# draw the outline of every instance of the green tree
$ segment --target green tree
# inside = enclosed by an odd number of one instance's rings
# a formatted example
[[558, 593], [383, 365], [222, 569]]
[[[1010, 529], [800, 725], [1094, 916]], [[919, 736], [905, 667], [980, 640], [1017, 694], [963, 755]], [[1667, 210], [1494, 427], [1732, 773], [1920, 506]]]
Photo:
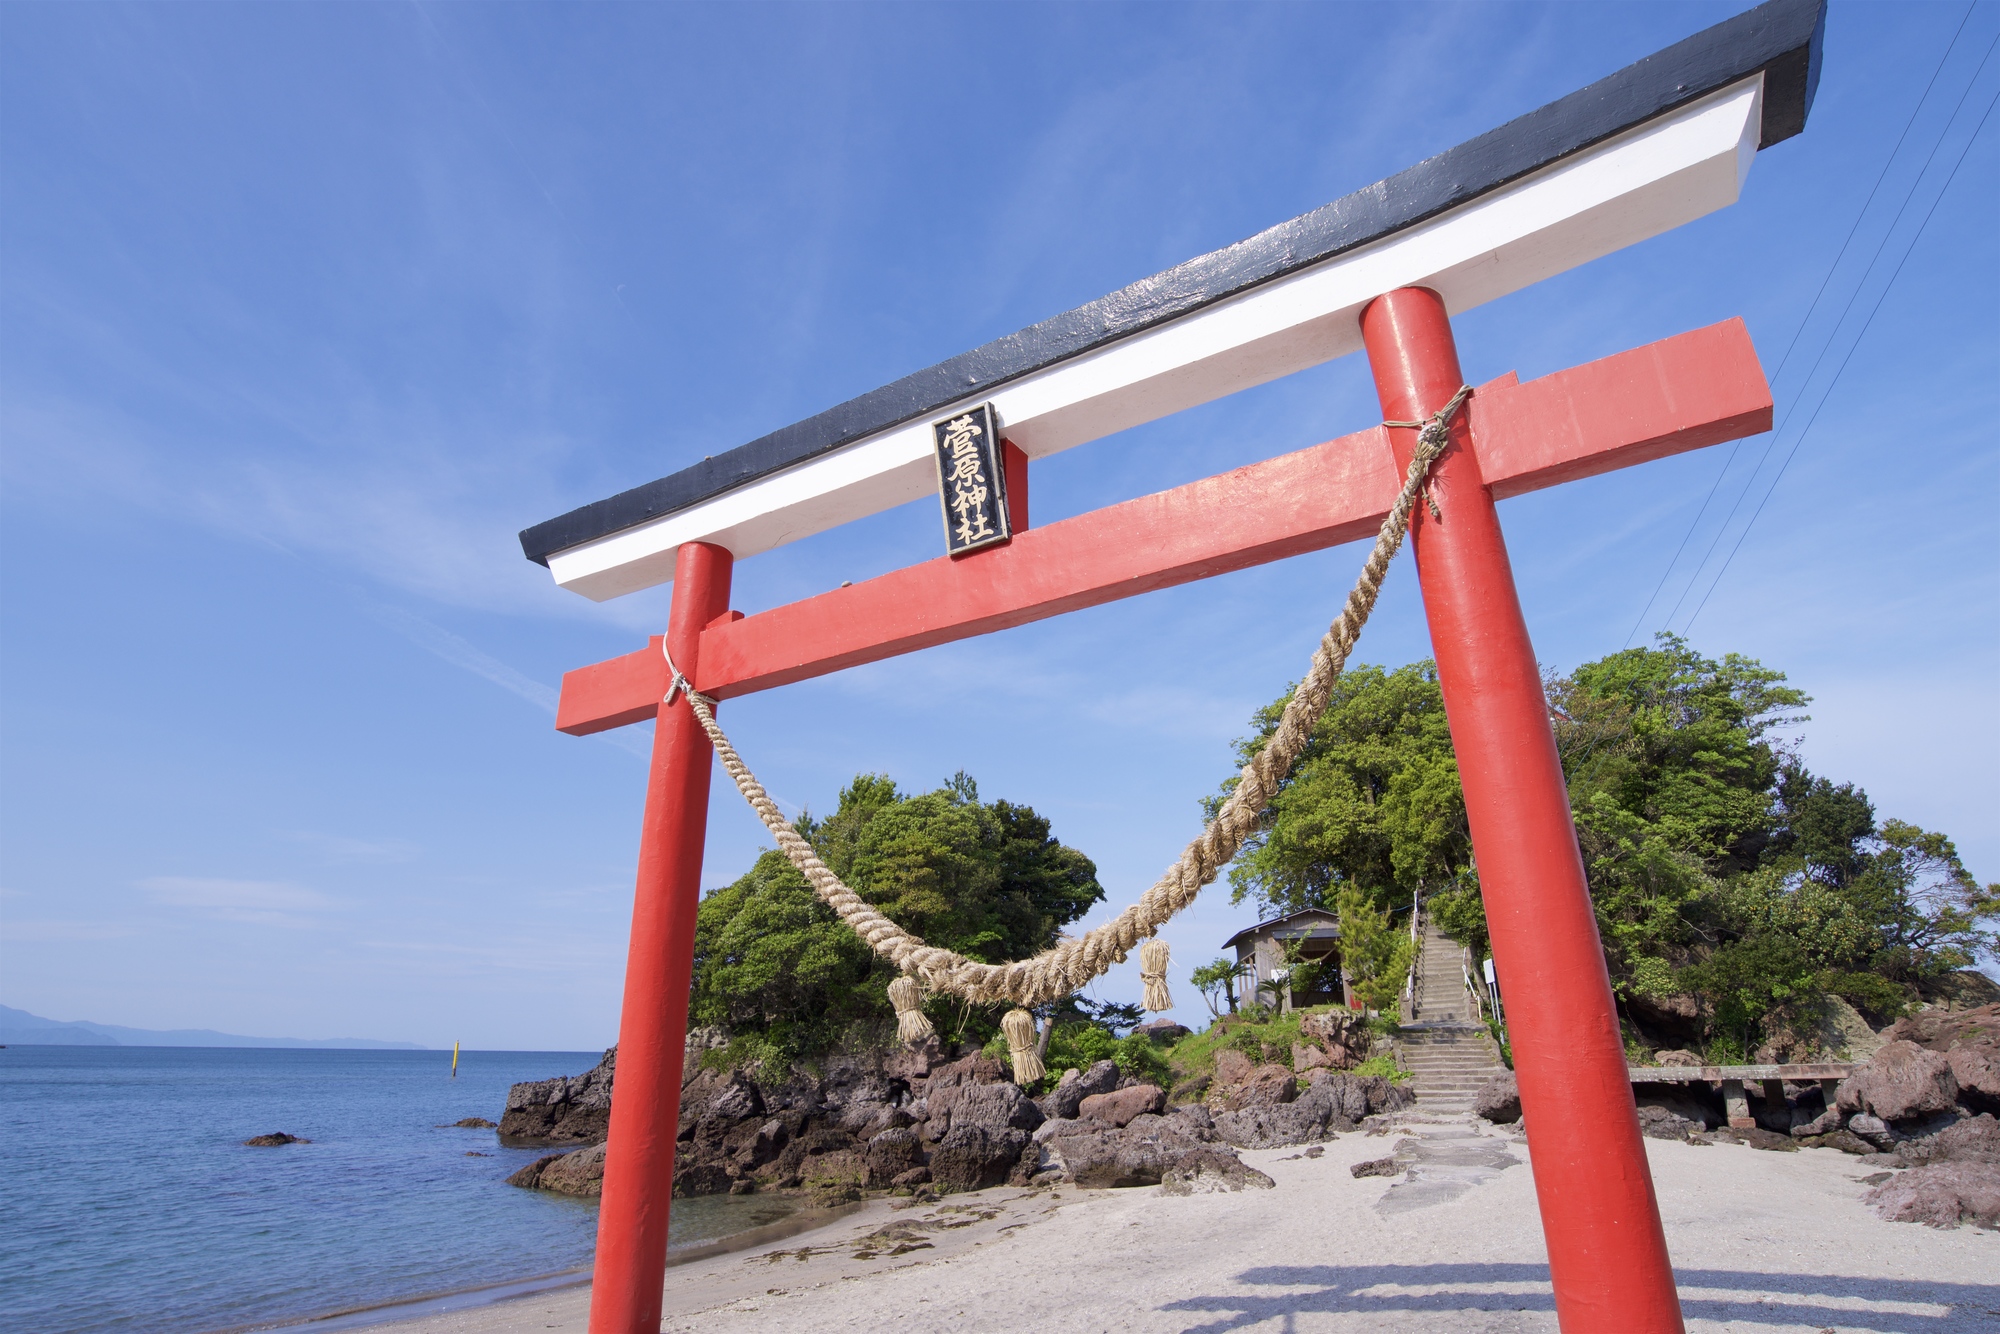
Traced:
[[1389, 1013], [1395, 1011], [1413, 959], [1415, 946], [1407, 930], [1394, 927], [1388, 913], [1377, 906], [1355, 886], [1344, 886], [1339, 892], [1334, 906], [1340, 920], [1342, 959], [1353, 995], [1368, 1009]]
[[[1365, 665], [1344, 672], [1300, 759], [1267, 808], [1263, 829], [1248, 841], [1231, 866], [1232, 903], [1251, 898], [1269, 915], [1334, 906], [1340, 891], [1351, 889], [1378, 906], [1406, 903], [1417, 888], [1443, 886], [1470, 875], [1470, 846], [1455, 760], [1433, 663], [1423, 662], [1388, 671]], [[1237, 744], [1239, 766], [1265, 746], [1290, 694], [1257, 712], [1253, 735]]]
[[[1608, 966], [1618, 994], [1642, 1023], [1694, 1022], [1717, 1052], [1751, 1053], [1775, 1030], [1809, 1018], [1827, 994], [1840, 994], [1880, 1021], [1940, 992], [1952, 971], [1993, 956], [2000, 887], [1975, 883], [1945, 836], [1877, 816], [1865, 792], [1810, 773], [1783, 744], [1809, 701], [1778, 672], [1737, 654], [1711, 660], [1677, 636], [1660, 635], [1652, 645], [1611, 655], [1544, 683]], [[1483, 951], [1487, 929], [1434, 669], [1425, 662], [1391, 672], [1357, 667], [1343, 680], [1298, 769], [1266, 809], [1264, 828], [1230, 870], [1234, 894], [1274, 912], [1327, 906], [1340, 910], [1350, 974], [1360, 960], [1361, 906], [1397, 906], [1418, 889], [1448, 936]], [[1258, 712], [1239, 759], [1265, 743], [1284, 700]]]
[[1225, 1006], [1228, 1012], [1234, 1013], [1237, 1007], [1236, 980], [1244, 971], [1243, 965], [1235, 961], [1219, 958], [1210, 963], [1197, 968], [1191, 973], [1190, 981], [1201, 993], [1213, 1017], [1221, 1017]]
[[[924, 940], [986, 962], [1004, 962], [1038, 953], [1105, 896], [1090, 858], [1053, 838], [1048, 821], [1030, 808], [1003, 801], [981, 804], [973, 781], [962, 774], [938, 791], [905, 798], [885, 776], [860, 775], [842, 792], [835, 812], [821, 821], [805, 816], [797, 825], [823, 859], [859, 895]], [[798, 1059], [825, 1051], [857, 1024], [885, 1023], [893, 1013], [885, 992], [894, 972], [824, 906], [783, 854], [770, 850], [739, 880], [706, 896], [698, 910], [691, 1023], [721, 1026], [779, 1059]], [[932, 1017], [942, 1033], [984, 1040], [997, 1024], [998, 1010], [969, 1009], [938, 1000]]]

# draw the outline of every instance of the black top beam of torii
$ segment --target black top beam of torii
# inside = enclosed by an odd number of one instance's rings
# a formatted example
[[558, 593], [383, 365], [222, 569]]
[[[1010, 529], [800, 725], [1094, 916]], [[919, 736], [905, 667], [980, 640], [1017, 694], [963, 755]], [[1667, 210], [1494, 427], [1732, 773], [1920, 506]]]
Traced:
[[1110, 295], [974, 349], [682, 470], [527, 528], [519, 534], [525, 556], [543, 565], [560, 552], [663, 518], [883, 432], [1420, 225], [1740, 81], [1763, 74], [1759, 150], [1802, 132], [1819, 82], [1825, 0], [1772, 0], [1674, 44], [1586, 87], [1395, 175], [1242, 241], [1153, 275]]

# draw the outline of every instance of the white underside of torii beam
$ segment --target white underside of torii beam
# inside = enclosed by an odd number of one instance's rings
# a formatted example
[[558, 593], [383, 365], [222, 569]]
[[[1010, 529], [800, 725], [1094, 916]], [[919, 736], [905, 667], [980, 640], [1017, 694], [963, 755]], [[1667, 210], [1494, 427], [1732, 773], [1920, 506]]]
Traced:
[[[965, 400], [995, 404], [1009, 438], [1032, 458], [1047, 456], [1360, 350], [1359, 312], [1376, 295], [1401, 287], [1433, 287], [1455, 315], [1735, 203], [1758, 148], [1763, 77], [1760, 73], [1524, 178], [1435, 219]], [[683, 541], [725, 545], [739, 560], [935, 493], [931, 421], [956, 407], [934, 412], [663, 517], [554, 553], [546, 562], [558, 585], [600, 602], [669, 581]]]

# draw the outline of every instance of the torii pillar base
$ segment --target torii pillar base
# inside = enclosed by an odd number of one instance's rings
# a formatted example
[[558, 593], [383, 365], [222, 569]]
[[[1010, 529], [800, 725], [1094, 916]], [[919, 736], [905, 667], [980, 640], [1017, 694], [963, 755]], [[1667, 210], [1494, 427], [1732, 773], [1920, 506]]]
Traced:
[[[1627, 1072], [1620, 1030], [1537, 662], [1522, 614], [1497, 513], [1462, 413], [1452, 423], [1452, 446], [1432, 465], [1430, 490], [1442, 518], [1418, 505], [1409, 530], [1462, 785], [1497, 968], [1506, 980], [1509, 1026], [1560, 1326], [1568, 1334], [1684, 1334], [1684, 1326]], [[1428, 289], [1406, 288], [1376, 299], [1362, 314], [1364, 339], [1386, 420], [1422, 420], [1449, 401], [1463, 381], [1443, 298]], [[1418, 432], [1395, 428], [1390, 435], [1399, 465], [1407, 469]]]

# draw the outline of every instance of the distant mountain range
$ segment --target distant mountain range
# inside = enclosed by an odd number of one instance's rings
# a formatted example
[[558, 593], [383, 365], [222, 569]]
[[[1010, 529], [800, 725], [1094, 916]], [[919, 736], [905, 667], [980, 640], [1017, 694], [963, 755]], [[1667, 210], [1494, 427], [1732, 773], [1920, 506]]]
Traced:
[[0, 1045], [60, 1045], [186, 1047], [368, 1049], [424, 1050], [423, 1044], [352, 1038], [314, 1040], [244, 1036], [208, 1030], [150, 1030], [82, 1021], [55, 1021], [0, 1004]]

